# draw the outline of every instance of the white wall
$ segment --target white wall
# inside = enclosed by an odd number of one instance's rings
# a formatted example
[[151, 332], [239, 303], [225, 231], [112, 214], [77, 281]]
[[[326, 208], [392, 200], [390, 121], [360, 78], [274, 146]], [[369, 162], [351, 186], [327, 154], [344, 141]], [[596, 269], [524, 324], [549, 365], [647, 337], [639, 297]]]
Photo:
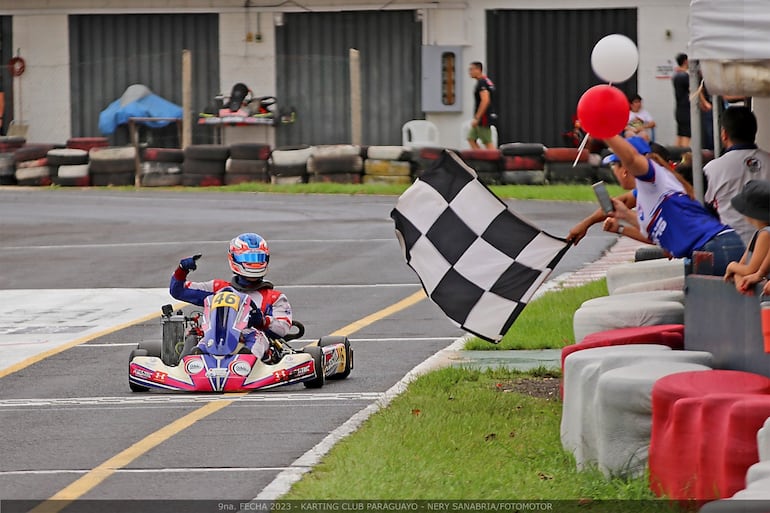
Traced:
[[14, 79], [14, 120], [29, 124], [27, 140], [31, 142], [54, 143], [65, 143], [71, 134], [70, 103], [69, 43], [67, 17], [63, 15], [17, 15], [13, 17], [13, 34], [14, 56], [17, 48], [26, 63], [26, 70], [22, 76]]

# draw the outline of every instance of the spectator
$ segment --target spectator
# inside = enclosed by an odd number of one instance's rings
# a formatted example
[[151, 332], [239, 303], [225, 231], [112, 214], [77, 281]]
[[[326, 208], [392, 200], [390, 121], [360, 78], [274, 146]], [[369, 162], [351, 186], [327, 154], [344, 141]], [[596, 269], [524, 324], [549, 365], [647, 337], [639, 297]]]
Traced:
[[636, 136], [640, 137], [649, 142], [654, 139], [653, 134], [656, 124], [652, 116], [649, 112], [642, 108], [642, 99], [640, 95], [636, 94], [630, 97], [629, 104], [630, 109], [628, 122], [624, 132], [624, 137], [628, 138]]
[[628, 141], [618, 135], [605, 140], [614, 153], [607, 158], [620, 185], [627, 190], [636, 190], [637, 217], [640, 227], [624, 226], [615, 217], [608, 217], [604, 223], [604, 230], [629, 236], [638, 240], [658, 245], [675, 258], [692, 258], [693, 251], [704, 251], [714, 253], [713, 275], [724, 276], [728, 262], [742, 258], [745, 247], [739, 236], [731, 227], [720, 222], [692, 197], [692, 187], [667, 164], [662, 164], [658, 159], [645, 156], [650, 150], [646, 142], [640, 139]]
[[476, 81], [474, 92], [474, 98], [475, 106], [474, 115], [468, 135], [468, 142], [472, 149], [480, 149], [479, 140], [488, 149], [493, 149], [495, 148], [492, 138], [492, 131], [491, 126], [496, 124], [497, 116], [495, 109], [495, 86], [491, 79], [484, 74], [483, 70], [483, 66], [481, 62], [475, 61], [470, 64], [469, 72], [470, 77]]
[[733, 281], [738, 291], [745, 294], [750, 293], [754, 285], [765, 279], [770, 271], [770, 182], [765, 180], [752, 180], [745, 185], [740, 193], [730, 200], [736, 211], [741, 213], [745, 218], [756, 230], [751, 238], [747, 248], [741, 260], [729, 263], [724, 277], [725, 281]]
[[757, 130], [757, 119], [749, 108], [741, 106], [727, 108], [722, 114], [720, 136], [722, 143], [726, 149], [724, 154], [706, 164], [703, 171], [708, 182], [704, 197], [705, 202], [718, 213], [720, 220], [736, 229], [744, 244], [748, 244], [755, 230], [731, 204], [731, 199], [739, 193], [745, 184], [751, 180], [770, 180], [770, 154], [758, 148], [755, 142]]
[[[612, 215], [616, 218], [624, 221], [625, 225], [629, 225], [639, 227], [635, 212], [631, 211], [636, 207], [636, 198], [635, 191], [628, 191], [612, 199], [615, 211]], [[568, 233], [566, 240], [576, 245], [584, 238], [589, 228], [594, 225], [605, 220], [607, 216], [601, 208], [598, 209], [575, 225]], [[639, 149], [638, 150], [650, 155], [657, 155], [661, 164], [668, 162], [670, 155], [668, 151], [664, 146], [654, 143], [648, 145], [639, 138], [632, 137], [628, 140]], [[611, 159], [609, 155], [604, 159], [605, 163], [609, 163]]]
[[687, 54], [681, 53], [676, 56], [677, 67], [672, 80], [675, 97], [675, 117], [677, 128], [676, 146], [683, 147], [689, 147], [691, 135], [690, 108], [689, 67]]

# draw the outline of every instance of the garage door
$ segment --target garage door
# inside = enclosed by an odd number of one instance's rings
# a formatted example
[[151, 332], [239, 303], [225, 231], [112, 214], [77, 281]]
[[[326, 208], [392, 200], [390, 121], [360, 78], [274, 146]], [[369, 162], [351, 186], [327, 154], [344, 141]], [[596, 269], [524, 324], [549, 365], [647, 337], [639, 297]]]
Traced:
[[276, 132], [277, 144], [333, 144], [351, 142], [350, 122], [349, 48], [360, 50], [362, 93], [362, 143], [370, 145], [401, 144], [401, 127], [407, 120], [423, 117], [420, 108], [420, 84], [421, 24], [413, 11], [361, 11], [326, 13], [288, 13], [283, 15], [283, 25], [276, 28], [278, 102], [294, 107], [298, 115], [296, 124], [280, 126]]
[[[593, 73], [590, 63], [591, 51], [598, 40], [610, 33], [621, 33], [637, 41], [637, 9], [597, 9], [593, 10], [497, 10], [487, 11], [487, 50], [489, 75], [496, 83], [498, 93], [496, 97], [500, 118], [498, 129], [500, 142], [540, 142], [548, 146], [560, 146], [564, 144], [561, 133], [569, 128], [580, 96], [588, 88], [601, 82]], [[627, 93], [636, 92], [637, 74], [619, 87]]]
[[[205, 108], [208, 102], [219, 92], [219, 71], [218, 14], [126, 14], [120, 15], [74, 15], [69, 17], [71, 71], [72, 135], [76, 137], [101, 136], [98, 127], [99, 113], [122, 94], [130, 84], [145, 84], [156, 94], [178, 105], [182, 105], [181, 62], [183, 49], [192, 50], [192, 105], [196, 112]], [[164, 143], [171, 139], [176, 142], [176, 127], [170, 126], [167, 130], [153, 131], [154, 144], [172, 146]], [[125, 128], [112, 137], [114, 143], [123, 143], [127, 141]], [[195, 129], [194, 140], [212, 136], [208, 131]]]

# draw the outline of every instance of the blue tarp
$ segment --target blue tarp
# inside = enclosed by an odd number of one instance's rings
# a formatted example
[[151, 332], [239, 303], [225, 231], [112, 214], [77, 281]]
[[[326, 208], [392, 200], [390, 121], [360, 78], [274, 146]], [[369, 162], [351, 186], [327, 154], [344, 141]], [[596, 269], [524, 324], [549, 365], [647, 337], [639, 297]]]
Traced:
[[[151, 92], [145, 86], [135, 85], [129, 87], [121, 98], [114, 101], [104, 110], [99, 114], [99, 128], [103, 135], [113, 134], [118, 126], [128, 123], [130, 117], [182, 118], [183, 112], [181, 107]], [[154, 128], [162, 127], [168, 125], [171, 121], [148, 121], [141, 123]]]

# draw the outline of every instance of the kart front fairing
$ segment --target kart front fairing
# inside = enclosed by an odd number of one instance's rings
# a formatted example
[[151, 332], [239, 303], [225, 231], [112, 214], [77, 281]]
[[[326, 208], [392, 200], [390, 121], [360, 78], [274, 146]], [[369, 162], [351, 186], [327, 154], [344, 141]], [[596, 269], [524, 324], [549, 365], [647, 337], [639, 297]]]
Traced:
[[200, 325], [203, 335], [197, 346], [208, 355], [232, 355], [238, 352], [243, 332], [248, 326], [248, 322], [251, 311], [256, 306], [248, 295], [237, 292], [228, 287], [209, 297], [204, 300], [204, 309]]
[[299, 352], [287, 355], [278, 363], [274, 365], [266, 364], [251, 354], [220, 355], [200, 354], [185, 356], [176, 367], [165, 365], [160, 358], [148, 356], [135, 356], [129, 366], [129, 380], [141, 386], [170, 390], [202, 392], [233, 392], [263, 389], [305, 381], [316, 376], [316, 372], [323, 372], [323, 368], [316, 370], [312, 357], [308, 354]]

